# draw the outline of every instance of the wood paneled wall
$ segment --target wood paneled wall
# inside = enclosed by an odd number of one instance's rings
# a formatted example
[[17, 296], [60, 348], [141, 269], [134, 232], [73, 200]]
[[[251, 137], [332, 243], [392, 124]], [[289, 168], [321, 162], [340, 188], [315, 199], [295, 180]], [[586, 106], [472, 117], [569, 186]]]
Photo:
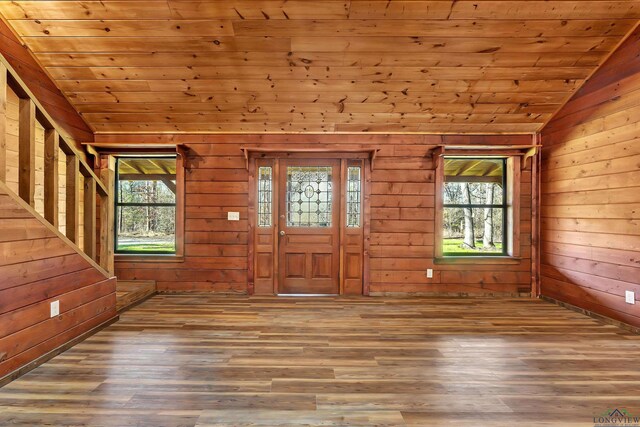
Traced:
[[[211, 291], [244, 293], [247, 289], [248, 195], [248, 175], [241, 147], [285, 148], [298, 147], [338, 149], [349, 147], [380, 148], [371, 176], [370, 289], [372, 293], [397, 292], [418, 293], [485, 294], [518, 294], [531, 292], [531, 171], [523, 170], [521, 186], [521, 261], [513, 265], [434, 265], [434, 216], [435, 172], [430, 150], [440, 144], [531, 144], [531, 136], [339, 135], [96, 135], [97, 142], [118, 143], [175, 143], [187, 145], [189, 154], [186, 182], [185, 258], [183, 262], [129, 262], [121, 259], [116, 262], [116, 275], [123, 280], [157, 280], [158, 291]], [[227, 211], [240, 211], [241, 220], [230, 222], [226, 220]], [[434, 268], [434, 279], [426, 279], [426, 268]]]
[[[542, 221], [541, 291], [544, 295], [635, 326], [640, 326], [640, 312], [637, 305], [640, 301], [640, 56], [638, 52], [640, 33], [639, 28], [568, 103], [544, 130], [542, 137], [543, 144]], [[636, 305], [625, 304], [625, 290], [635, 291]]]
[[[37, 217], [34, 210], [28, 207], [4, 184], [0, 184], [0, 378], [18, 369], [95, 327], [115, 317], [115, 280], [106, 276], [72, 246], [41, 218]], [[60, 315], [50, 319], [50, 302], [60, 300]]]
[[[19, 144], [18, 140], [19, 106], [19, 99], [17, 95], [11, 88], [7, 88], [6, 133], [6, 183], [9, 189], [18, 195], [18, 181], [19, 165], [18, 158]], [[36, 167], [35, 176], [35, 209], [40, 215], [44, 216], [44, 164], [45, 160], [44, 145], [44, 129], [42, 125], [36, 121], [35, 146], [36, 150], [35, 163]], [[65, 205], [66, 195], [66, 162], [64, 153], [60, 149], [59, 160], [59, 211], [59, 229], [64, 235], [66, 227], [66, 209]]]
[[69, 136], [77, 141], [93, 141], [93, 133], [78, 113], [71, 105], [61, 92], [23, 45], [17, 39], [11, 30], [4, 22], [0, 20], [0, 50], [7, 60], [20, 76], [31, 91], [50, 115]]

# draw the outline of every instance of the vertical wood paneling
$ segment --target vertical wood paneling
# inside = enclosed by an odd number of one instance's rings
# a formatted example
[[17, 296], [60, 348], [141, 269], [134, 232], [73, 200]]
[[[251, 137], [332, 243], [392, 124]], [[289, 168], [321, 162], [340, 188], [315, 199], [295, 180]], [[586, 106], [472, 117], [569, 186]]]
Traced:
[[33, 207], [35, 204], [35, 159], [36, 155], [35, 150], [36, 129], [35, 104], [29, 99], [21, 99], [19, 101], [19, 130], [18, 134], [19, 146], [19, 153], [18, 157], [19, 163], [19, 177], [18, 181], [19, 185], [19, 193], [20, 197]]
[[59, 188], [59, 196], [58, 210], [59, 226], [58, 228], [60, 232], [66, 235], [66, 191], [67, 187], [66, 178], [66, 171], [67, 165], [66, 154], [60, 148], [58, 151], [58, 160], [59, 158], [58, 168], [59, 180], [58, 178]]
[[65, 201], [66, 207], [66, 236], [75, 243], [79, 245], [80, 239], [79, 233], [80, 227], [80, 214], [79, 207], [80, 195], [79, 172], [79, 163], [78, 158], [74, 155], [67, 155], [66, 160], [66, 197]]
[[[112, 274], [114, 273], [114, 260], [113, 256], [114, 240], [114, 224], [115, 218], [114, 197], [113, 193], [107, 198], [101, 197], [99, 201], [99, 228], [100, 242], [98, 254], [101, 266]], [[108, 189], [115, 189], [115, 157], [108, 155], [104, 155], [100, 160], [99, 176]]]
[[7, 142], [7, 92], [9, 89], [7, 85], [7, 70], [4, 64], [0, 63], [0, 181], [4, 182], [6, 181], [7, 163], [6, 140]]
[[44, 216], [56, 229], [59, 225], [59, 155], [60, 151], [59, 146], [59, 135], [55, 129], [47, 129], [45, 133], [45, 140], [44, 177]]
[[85, 177], [84, 180], [83, 203], [83, 243], [84, 241], [83, 247], [86, 254], [91, 258], [95, 260], [96, 258], [96, 181], [91, 177]]
[[541, 291], [543, 295], [640, 327], [640, 314], [635, 305], [625, 304], [625, 290], [635, 291], [636, 305], [640, 301], [640, 142], [640, 58], [637, 54], [637, 47], [640, 42], [640, 29], [636, 31], [555, 117], [543, 132], [541, 227]]
[[18, 158], [19, 146], [18, 137], [19, 127], [18, 123], [19, 117], [19, 99], [17, 95], [11, 88], [7, 87], [6, 132], [6, 137], [5, 141], [6, 145], [5, 155], [6, 155], [5, 182], [14, 193], [18, 194], [18, 182], [19, 178], [18, 167]]
[[[247, 281], [249, 173], [240, 147], [299, 148], [317, 148], [321, 146], [336, 152], [345, 147], [368, 149], [381, 148], [370, 176], [370, 220], [365, 226], [370, 226], [370, 239], [365, 244], [370, 257], [369, 268], [365, 271], [372, 294], [392, 292], [467, 294], [525, 294], [531, 291], [531, 172], [529, 167], [521, 173], [520, 243], [521, 261], [512, 265], [435, 265], [433, 261], [435, 249], [435, 166], [430, 153], [440, 144], [531, 144], [531, 136], [347, 135], [326, 136], [278, 135], [97, 135], [98, 141], [111, 143], [136, 141], [140, 143], [170, 142], [187, 145], [189, 154], [189, 166], [186, 171], [185, 228], [185, 256], [181, 262], [133, 262], [121, 258], [116, 261], [116, 275], [123, 280], [157, 280], [158, 291], [180, 291], [199, 290], [243, 293], [247, 292]], [[228, 222], [225, 217], [228, 211], [240, 211], [240, 221]], [[434, 268], [434, 279], [426, 279], [426, 268]]]

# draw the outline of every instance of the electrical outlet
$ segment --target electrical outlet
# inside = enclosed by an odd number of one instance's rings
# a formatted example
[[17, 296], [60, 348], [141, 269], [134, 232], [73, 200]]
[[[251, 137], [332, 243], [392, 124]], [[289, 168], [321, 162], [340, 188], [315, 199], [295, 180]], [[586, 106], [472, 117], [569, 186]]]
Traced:
[[635, 304], [635, 292], [631, 291], [626, 291], [625, 295], [625, 299], [626, 303], [631, 304]]
[[426, 276], [428, 278], [433, 278], [433, 269], [427, 269]]
[[228, 220], [231, 221], [239, 221], [240, 217], [239, 212], [228, 212]]
[[50, 303], [50, 317], [55, 317], [59, 315], [60, 313], [59, 300], [57, 300]]

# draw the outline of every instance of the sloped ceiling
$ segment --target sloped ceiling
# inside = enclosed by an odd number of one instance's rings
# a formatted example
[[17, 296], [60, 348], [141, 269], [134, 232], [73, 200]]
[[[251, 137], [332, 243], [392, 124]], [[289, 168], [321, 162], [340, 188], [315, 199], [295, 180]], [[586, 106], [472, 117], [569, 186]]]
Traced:
[[22, 1], [0, 2], [0, 12], [90, 126], [98, 133], [175, 132], [329, 132], [528, 133], [538, 131], [632, 29], [640, 18], [640, 1], [464, 1], [267, 0], [205, 1], [118, 1]]

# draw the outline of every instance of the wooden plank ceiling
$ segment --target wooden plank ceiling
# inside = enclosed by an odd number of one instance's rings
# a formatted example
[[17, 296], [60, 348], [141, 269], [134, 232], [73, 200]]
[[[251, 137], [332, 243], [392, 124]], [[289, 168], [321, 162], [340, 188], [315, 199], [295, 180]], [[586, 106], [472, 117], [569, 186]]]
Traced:
[[0, 12], [96, 132], [304, 132], [526, 133], [538, 131], [628, 33], [640, 18], [640, 1], [464, 1], [337, 0], [121, 1], [22, 1], [0, 2]]

